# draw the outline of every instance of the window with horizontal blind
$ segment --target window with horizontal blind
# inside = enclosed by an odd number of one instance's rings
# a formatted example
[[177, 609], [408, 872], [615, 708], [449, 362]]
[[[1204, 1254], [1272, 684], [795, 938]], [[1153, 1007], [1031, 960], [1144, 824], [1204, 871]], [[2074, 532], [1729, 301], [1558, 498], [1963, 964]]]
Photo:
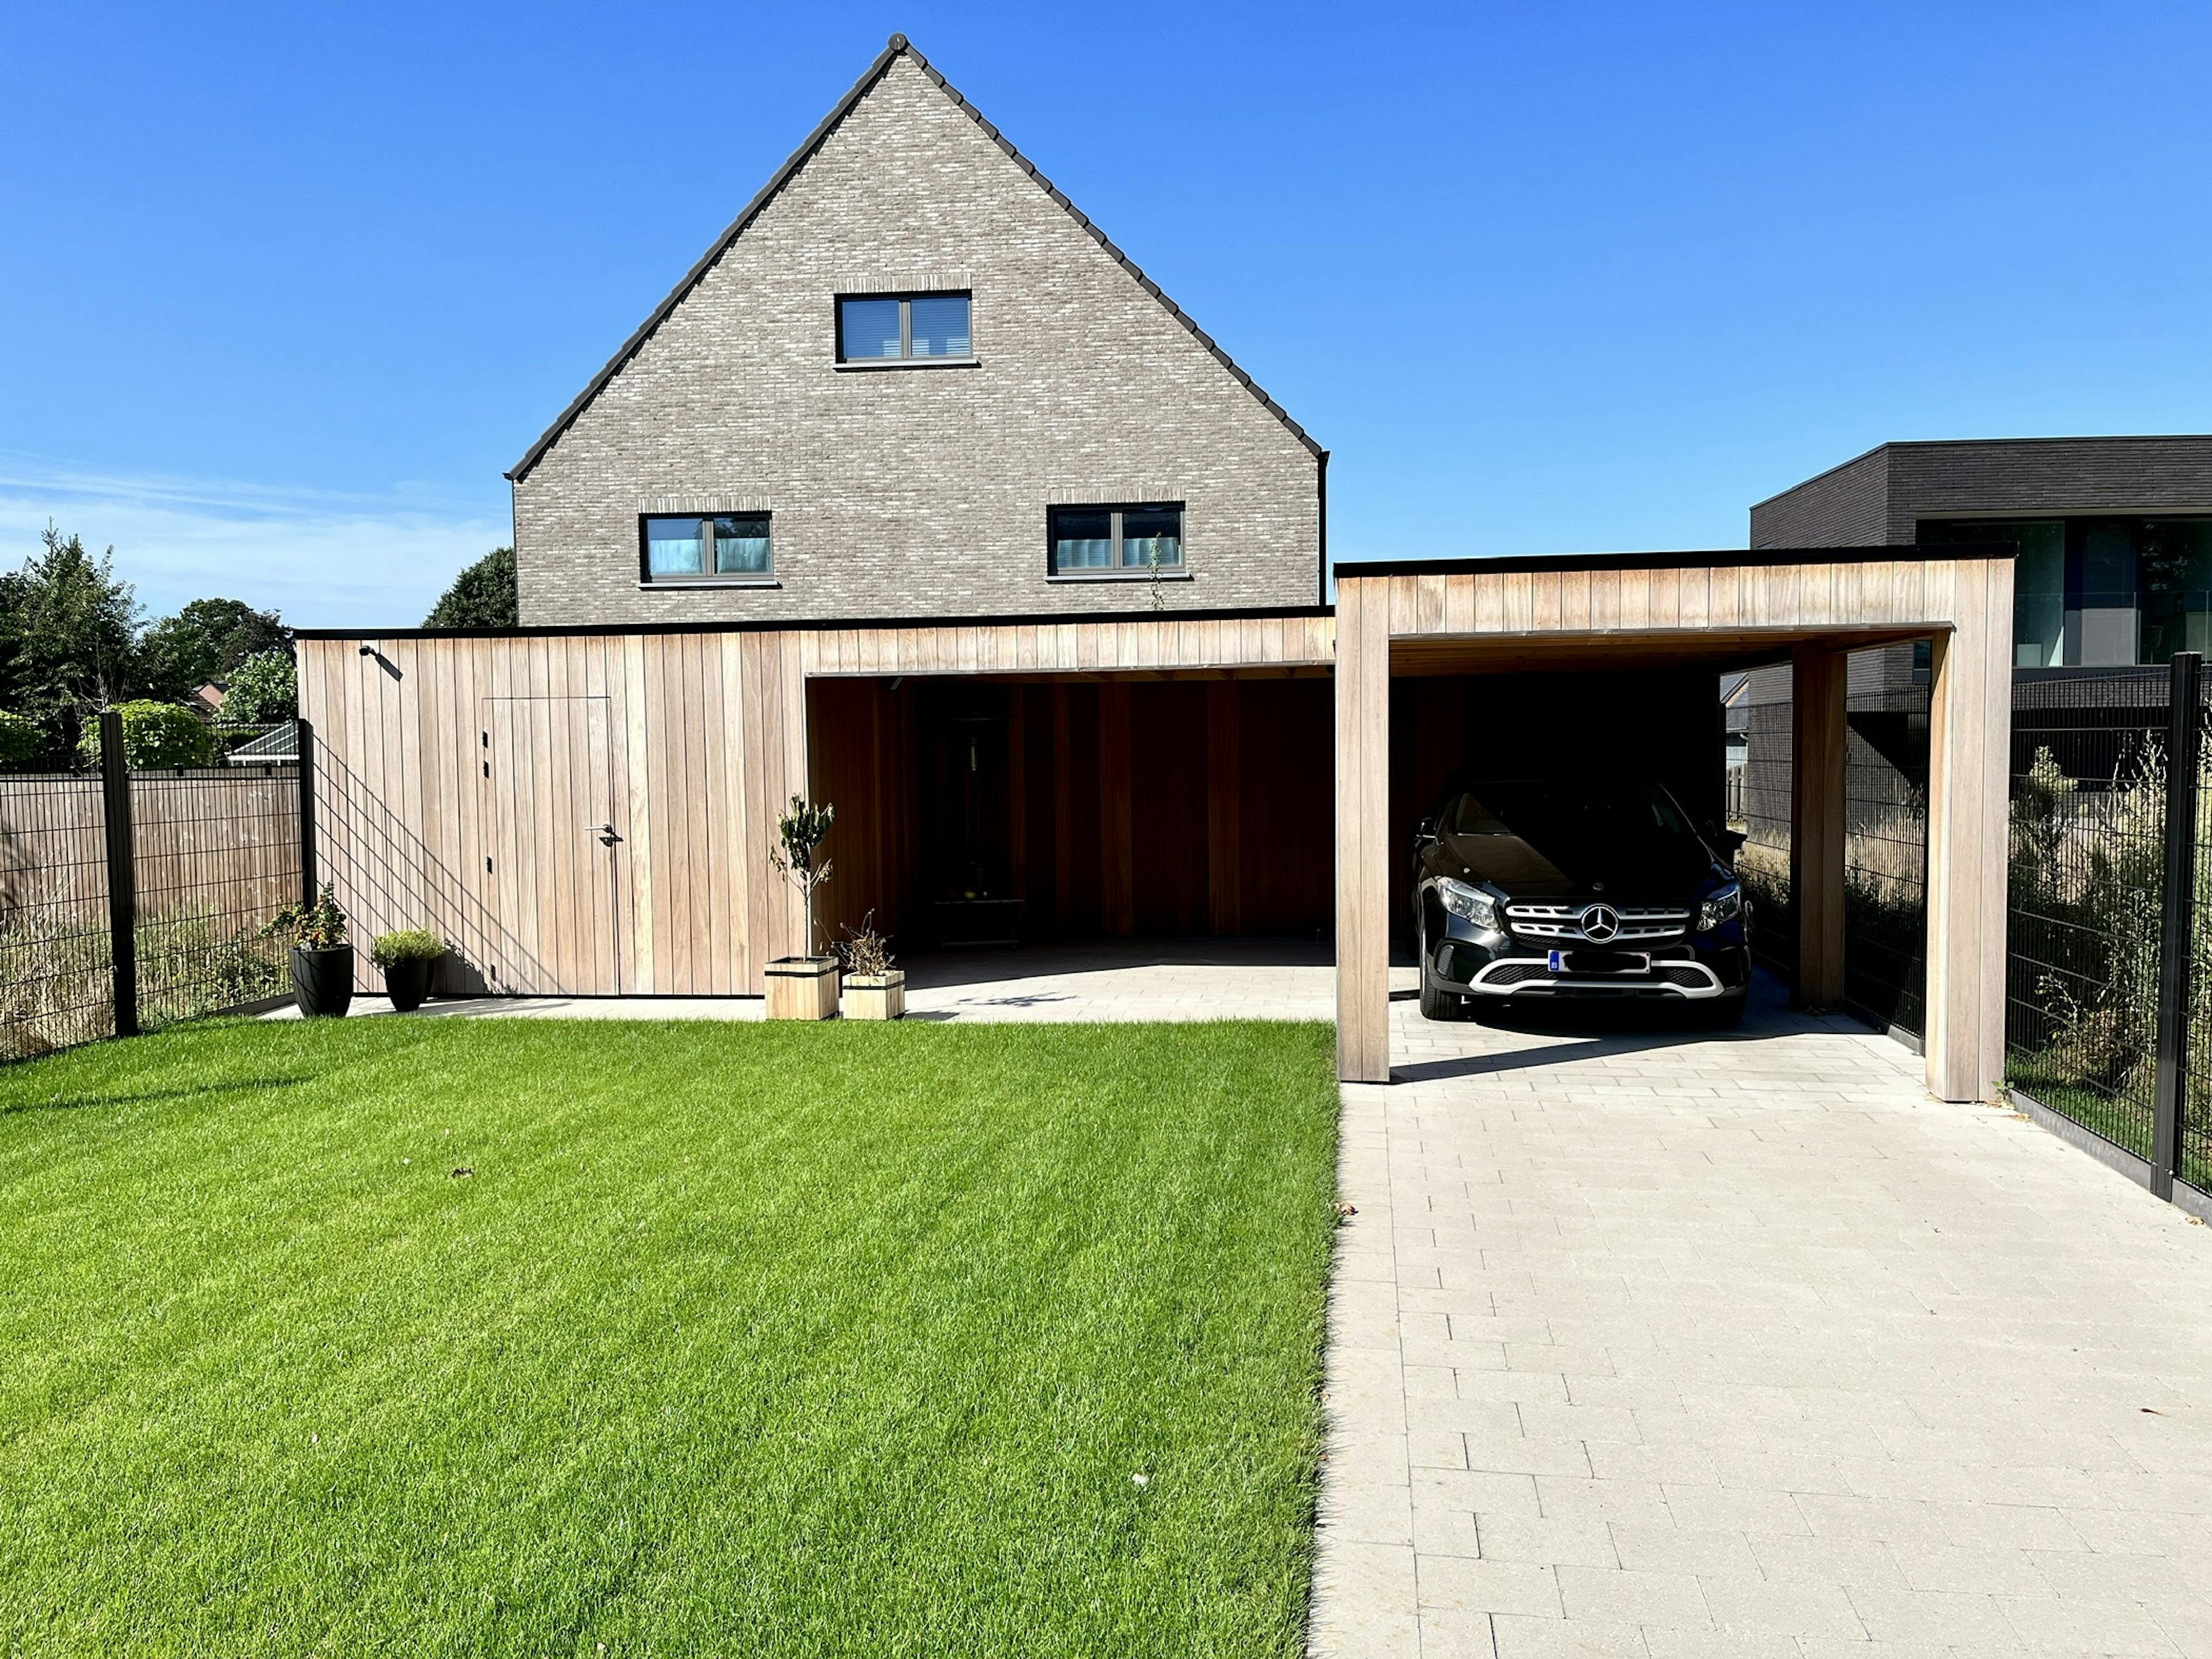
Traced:
[[1148, 503], [1116, 506], [1063, 506], [1048, 509], [1048, 538], [1051, 574], [1063, 576], [1146, 574], [1154, 572], [1182, 573], [1182, 503]]
[[969, 324], [970, 296], [963, 292], [842, 297], [837, 303], [837, 358], [841, 363], [868, 363], [966, 360], [973, 356]]
[[642, 577], [647, 582], [763, 580], [773, 575], [770, 514], [763, 514], [653, 515], [644, 518], [641, 528]]

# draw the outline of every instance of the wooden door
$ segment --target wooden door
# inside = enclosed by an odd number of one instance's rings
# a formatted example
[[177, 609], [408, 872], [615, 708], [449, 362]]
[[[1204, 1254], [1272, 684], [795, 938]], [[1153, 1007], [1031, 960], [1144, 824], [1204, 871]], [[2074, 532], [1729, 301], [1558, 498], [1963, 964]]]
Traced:
[[626, 823], [614, 787], [610, 701], [606, 696], [485, 697], [480, 705], [481, 785], [490, 837], [482, 875], [486, 908], [497, 920], [485, 969], [495, 991], [509, 994], [616, 994], [623, 991], [618, 948], [618, 878]]

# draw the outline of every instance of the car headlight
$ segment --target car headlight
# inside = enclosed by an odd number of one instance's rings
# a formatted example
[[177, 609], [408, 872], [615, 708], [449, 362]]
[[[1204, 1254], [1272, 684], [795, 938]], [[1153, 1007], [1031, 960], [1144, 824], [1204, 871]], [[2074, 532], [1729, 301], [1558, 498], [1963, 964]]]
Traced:
[[1490, 895], [1466, 884], [1447, 878], [1439, 878], [1434, 884], [1441, 902], [1448, 912], [1483, 927], [1495, 929], [1498, 924], [1496, 903]]
[[1698, 911], [1697, 927], [1698, 933], [1708, 933], [1727, 921], [1736, 919], [1741, 915], [1743, 903], [1741, 887], [1731, 884], [1717, 890], [1703, 902]]

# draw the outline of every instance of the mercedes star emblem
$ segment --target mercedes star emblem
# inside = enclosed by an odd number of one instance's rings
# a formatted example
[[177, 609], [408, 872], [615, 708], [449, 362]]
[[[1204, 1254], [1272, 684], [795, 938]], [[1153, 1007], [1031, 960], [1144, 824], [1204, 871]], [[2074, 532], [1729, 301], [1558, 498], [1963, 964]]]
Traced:
[[1608, 905], [1594, 903], [1581, 913], [1580, 922], [1584, 937], [1597, 943], [1613, 939], [1619, 933], [1620, 924], [1618, 914]]

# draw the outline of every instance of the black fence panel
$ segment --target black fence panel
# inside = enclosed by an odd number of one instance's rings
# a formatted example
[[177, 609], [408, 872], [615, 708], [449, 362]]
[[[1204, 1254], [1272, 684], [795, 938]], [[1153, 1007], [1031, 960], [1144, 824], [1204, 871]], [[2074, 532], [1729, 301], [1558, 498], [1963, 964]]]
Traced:
[[2212, 693], [2198, 707], [2200, 768], [2194, 862], [2197, 896], [2190, 987], [2186, 1065], [2180, 1101], [2180, 1176], [2200, 1191], [2212, 1194]]
[[2016, 686], [2013, 728], [2007, 1017], [2008, 1084], [2140, 1158], [2152, 1155], [2159, 945], [2164, 883], [2168, 677], [2164, 670], [2118, 670], [2022, 678]]
[[279, 995], [289, 986], [284, 945], [259, 934], [272, 914], [300, 896], [301, 867], [299, 775], [296, 767], [263, 766], [134, 773], [131, 782], [138, 914], [137, 942], [140, 1018], [144, 1029]]
[[1925, 1028], [1927, 905], [1927, 809], [1929, 775], [1929, 693], [1925, 690], [1890, 693], [1882, 707], [1854, 708], [1847, 714], [1845, 879], [1845, 1007], [1879, 1028], [1922, 1036]]
[[10, 773], [0, 775], [0, 1059], [21, 1059], [114, 1034], [110, 921], [101, 781], [96, 774]]
[[[301, 769], [289, 761], [253, 759], [232, 752], [222, 766], [125, 774], [129, 844], [110, 866], [110, 809], [100, 773], [0, 772], [0, 1060], [27, 1058], [116, 1034], [118, 1002], [140, 1030], [282, 995], [289, 983], [284, 947], [259, 935], [274, 912], [301, 894]], [[111, 867], [129, 879], [118, 890], [136, 894], [111, 915]], [[289, 755], [288, 727], [269, 735], [265, 746]], [[128, 946], [120, 988], [116, 955]], [[252, 736], [229, 732], [231, 750]]]

